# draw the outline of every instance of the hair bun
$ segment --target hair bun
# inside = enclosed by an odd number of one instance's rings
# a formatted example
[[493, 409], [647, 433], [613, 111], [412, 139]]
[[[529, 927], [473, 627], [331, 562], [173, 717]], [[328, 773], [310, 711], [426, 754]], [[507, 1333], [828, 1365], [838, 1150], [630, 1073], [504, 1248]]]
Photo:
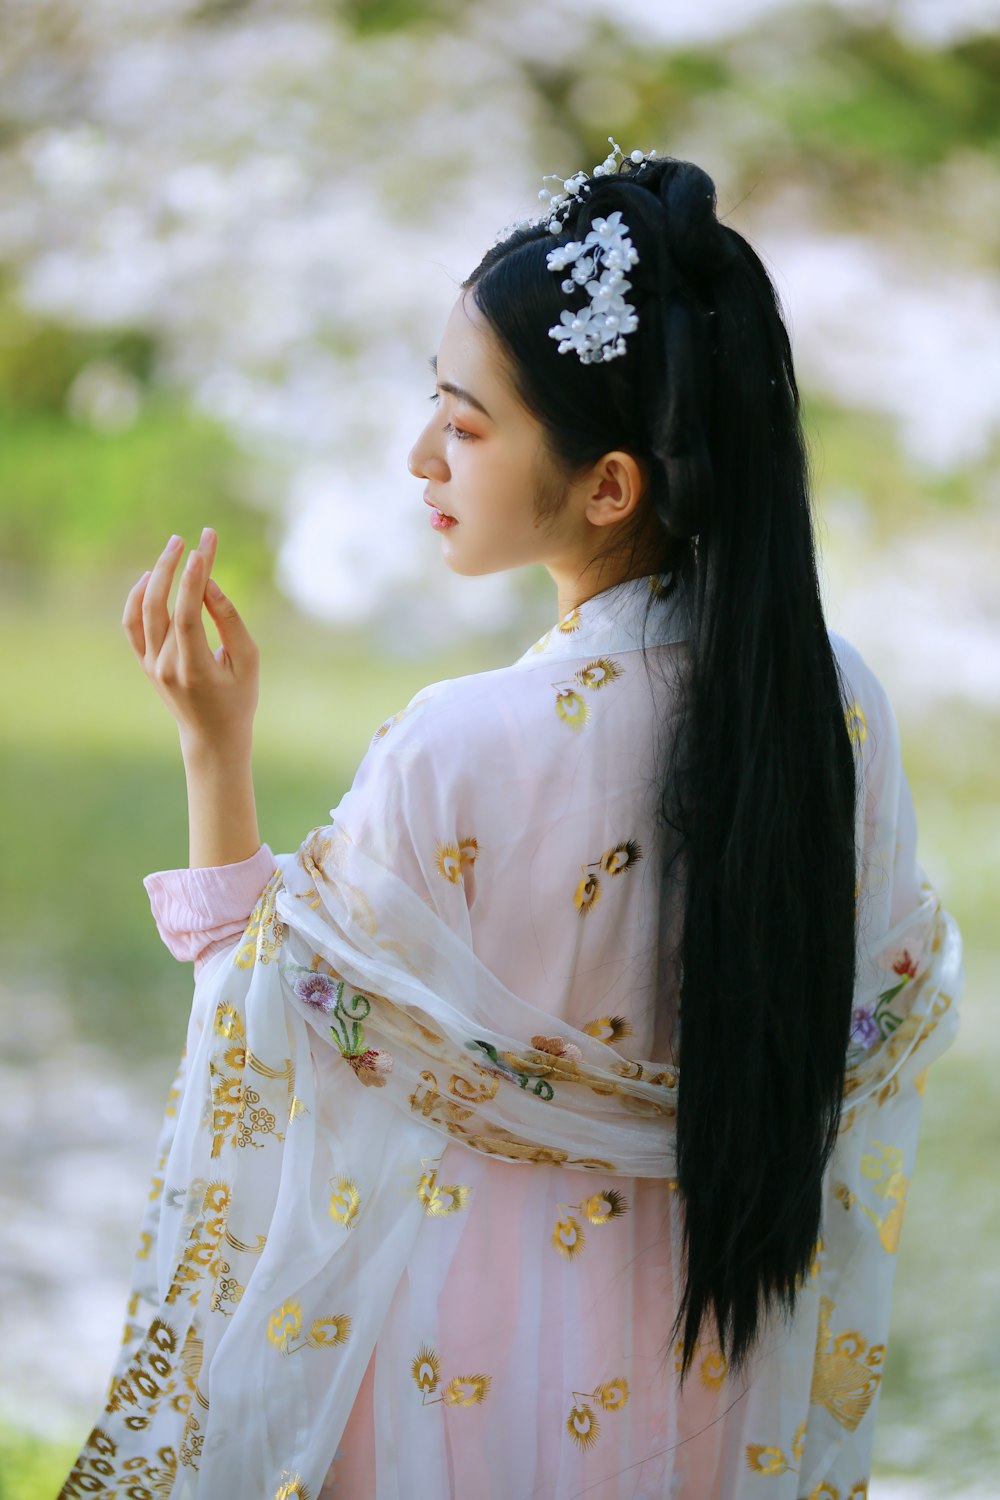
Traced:
[[695, 163], [670, 160], [660, 182], [660, 198], [665, 210], [667, 248], [677, 268], [694, 284], [708, 282], [726, 267], [737, 252], [716, 216], [716, 189], [712, 178]]

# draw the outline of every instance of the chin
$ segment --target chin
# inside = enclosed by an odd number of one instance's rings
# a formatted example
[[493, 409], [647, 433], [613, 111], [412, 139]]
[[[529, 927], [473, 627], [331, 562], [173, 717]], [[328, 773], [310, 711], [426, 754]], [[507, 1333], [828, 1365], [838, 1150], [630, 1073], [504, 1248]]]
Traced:
[[514, 564], [487, 561], [480, 559], [470, 559], [445, 553], [443, 559], [452, 572], [466, 577], [484, 576], [508, 570]]

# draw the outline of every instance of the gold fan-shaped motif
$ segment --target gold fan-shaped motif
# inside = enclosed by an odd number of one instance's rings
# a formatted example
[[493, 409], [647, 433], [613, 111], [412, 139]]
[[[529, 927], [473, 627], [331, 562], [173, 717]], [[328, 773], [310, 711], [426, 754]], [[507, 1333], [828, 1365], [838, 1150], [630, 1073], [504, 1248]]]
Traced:
[[833, 1300], [821, 1296], [810, 1402], [823, 1406], [843, 1426], [852, 1432], [856, 1429], [870, 1406], [880, 1383], [884, 1346], [880, 1344], [869, 1346], [858, 1330], [847, 1330], [834, 1337], [832, 1331]]

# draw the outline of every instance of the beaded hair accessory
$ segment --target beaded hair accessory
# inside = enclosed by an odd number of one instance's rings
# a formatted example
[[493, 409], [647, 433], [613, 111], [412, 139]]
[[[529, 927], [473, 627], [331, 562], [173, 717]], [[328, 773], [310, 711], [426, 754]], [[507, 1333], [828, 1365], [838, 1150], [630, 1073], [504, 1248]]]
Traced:
[[[603, 218], [595, 218], [585, 239], [551, 249], [546, 258], [547, 268], [558, 273], [573, 265], [572, 273], [561, 282], [562, 291], [569, 294], [583, 285], [591, 298], [589, 306], [575, 311], [567, 309], [560, 314], [560, 322], [548, 330], [549, 336], [559, 340], [558, 353], [575, 351], [583, 364], [607, 361], [626, 353], [624, 336], [639, 326], [635, 308], [624, 299], [631, 286], [624, 273], [639, 260], [619, 210]], [[585, 173], [580, 172], [568, 179], [548, 179], [562, 181], [563, 192], [554, 194], [543, 188], [538, 196], [550, 201], [549, 231], [559, 234], [569, 213], [592, 189]], [[611, 153], [593, 169], [592, 177], [613, 176], [626, 157], [610, 135]], [[628, 159], [637, 166], [655, 156], [655, 150], [645, 153], [634, 149]]]

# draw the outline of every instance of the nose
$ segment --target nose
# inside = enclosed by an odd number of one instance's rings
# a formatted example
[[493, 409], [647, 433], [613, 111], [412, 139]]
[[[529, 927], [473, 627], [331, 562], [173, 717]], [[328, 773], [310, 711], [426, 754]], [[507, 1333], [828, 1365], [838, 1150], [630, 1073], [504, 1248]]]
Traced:
[[450, 476], [446, 462], [435, 450], [432, 434], [433, 421], [429, 421], [414, 444], [407, 458], [407, 469], [414, 477], [443, 482]]

